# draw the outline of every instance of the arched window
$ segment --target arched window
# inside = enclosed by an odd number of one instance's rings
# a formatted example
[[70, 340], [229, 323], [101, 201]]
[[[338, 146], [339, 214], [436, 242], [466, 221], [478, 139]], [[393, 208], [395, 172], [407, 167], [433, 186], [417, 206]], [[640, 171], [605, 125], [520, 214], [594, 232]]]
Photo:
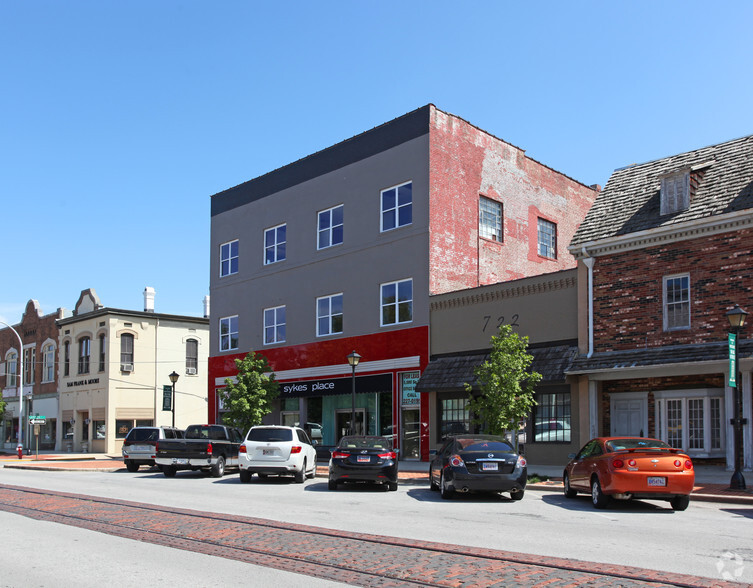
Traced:
[[70, 376], [70, 341], [64, 341], [64, 376]]
[[188, 339], [186, 342], [186, 373], [189, 375], [196, 375], [198, 372], [198, 341], [194, 339]]
[[105, 343], [105, 334], [101, 333], [99, 336], [99, 372], [105, 371], [106, 352]]
[[17, 376], [17, 367], [18, 355], [15, 351], [11, 351], [6, 354], [6, 388], [15, 387], [18, 385]]
[[124, 333], [120, 335], [121, 343], [121, 371], [133, 371], [134, 365], [134, 336], [129, 333]]
[[54, 381], [55, 355], [55, 347], [52, 343], [48, 343], [42, 348], [43, 364], [43, 377], [42, 375], [43, 382], [50, 382]]
[[79, 351], [78, 374], [88, 374], [90, 370], [91, 341], [89, 337], [82, 337], [79, 341]]

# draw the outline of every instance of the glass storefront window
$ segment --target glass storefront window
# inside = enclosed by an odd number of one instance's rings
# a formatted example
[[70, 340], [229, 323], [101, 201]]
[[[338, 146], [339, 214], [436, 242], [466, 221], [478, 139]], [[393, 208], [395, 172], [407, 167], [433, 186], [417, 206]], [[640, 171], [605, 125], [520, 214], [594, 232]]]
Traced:
[[93, 423], [94, 439], [99, 440], [104, 440], [106, 437], [106, 433], [105, 420], [95, 421]]
[[118, 419], [116, 422], [116, 433], [115, 435], [116, 439], [125, 439], [128, 433], [133, 427], [133, 420]]

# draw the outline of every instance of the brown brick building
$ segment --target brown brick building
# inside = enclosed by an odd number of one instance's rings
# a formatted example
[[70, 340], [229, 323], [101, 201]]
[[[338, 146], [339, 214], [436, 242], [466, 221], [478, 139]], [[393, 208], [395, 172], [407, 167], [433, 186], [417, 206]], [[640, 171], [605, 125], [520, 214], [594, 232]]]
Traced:
[[[727, 336], [730, 329], [726, 314], [737, 305], [753, 312], [753, 136], [747, 137], [615, 171], [572, 240], [569, 249], [579, 260], [580, 354], [567, 373], [580, 378], [580, 385], [589, 396], [591, 436], [633, 434], [660, 438], [698, 458], [724, 460], [730, 468], [734, 463], [732, 418], [735, 414], [734, 389], [727, 386], [729, 371]], [[753, 366], [753, 343], [750, 324], [739, 334], [742, 410], [747, 422], [743, 427], [744, 468], [751, 469], [751, 370]]]

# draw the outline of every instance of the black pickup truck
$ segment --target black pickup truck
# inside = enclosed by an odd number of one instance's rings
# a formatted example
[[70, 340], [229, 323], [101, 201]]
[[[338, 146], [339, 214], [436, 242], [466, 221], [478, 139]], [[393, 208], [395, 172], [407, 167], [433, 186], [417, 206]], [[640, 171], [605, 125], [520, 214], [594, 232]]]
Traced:
[[155, 456], [155, 462], [160, 468], [166, 477], [175, 477], [177, 470], [200, 470], [208, 472], [214, 477], [223, 477], [226, 468], [238, 468], [239, 445], [243, 442], [244, 436], [238, 429], [221, 425], [191, 425], [186, 428], [184, 439], [159, 440], [156, 445]]

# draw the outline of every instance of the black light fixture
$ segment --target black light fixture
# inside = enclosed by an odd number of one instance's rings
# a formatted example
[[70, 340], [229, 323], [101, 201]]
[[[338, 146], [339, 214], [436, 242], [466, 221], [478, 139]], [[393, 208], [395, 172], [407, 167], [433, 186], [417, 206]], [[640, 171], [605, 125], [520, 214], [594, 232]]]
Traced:
[[734, 308], [726, 313], [727, 318], [734, 337], [734, 342], [730, 341], [729, 347], [731, 352], [734, 352], [734, 361], [730, 361], [730, 383], [734, 389], [734, 417], [729, 421], [733, 425], [734, 443], [734, 470], [730, 483], [730, 490], [746, 490], [746, 485], [742, 470], [743, 438], [743, 426], [746, 422], [742, 415], [742, 403], [739, 374], [739, 332], [743, 328], [748, 313], [742, 309], [736, 304]]
[[352, 405], [350, 429], [350, 433], [351, 435], [356, 433], [355, 428], [355, 392], [356, 388], [355, 383], [355, 369], [360, 361], [361, 357], [355, 350], [347, 356], [348, 362], [352, 369]]
[[175, 371], [174, 371], [168, 376], [172, 384], [172, 427], [175, 428], [175, 402], [176, 398], [175, 389], [175, 385], [179, 378], [179, 374]]

